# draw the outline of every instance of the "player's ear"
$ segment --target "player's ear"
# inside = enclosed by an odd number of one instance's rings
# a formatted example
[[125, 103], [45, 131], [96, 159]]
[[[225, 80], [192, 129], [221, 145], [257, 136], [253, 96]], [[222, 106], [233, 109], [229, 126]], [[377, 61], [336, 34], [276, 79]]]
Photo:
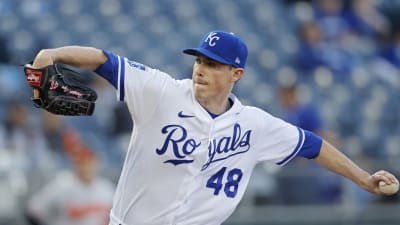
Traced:
[[233, 70], [233, 75], [232, 77], [234, 82], [238, 82], [236, 81], [240, 80], [244, 73], [244, 69], [242, 68], [233, 68], [234, 72]]

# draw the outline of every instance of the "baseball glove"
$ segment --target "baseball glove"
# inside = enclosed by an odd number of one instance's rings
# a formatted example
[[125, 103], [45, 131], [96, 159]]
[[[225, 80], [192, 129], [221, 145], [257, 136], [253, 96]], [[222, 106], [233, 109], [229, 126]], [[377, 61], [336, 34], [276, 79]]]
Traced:
[[50, 65], [42, 68], [33, 68], [31, 64], [24, 64], [24, 71], [28, 84], [35, 89], [39, 90], [39, 97], [33, 96], [31, 99], [38, 108], [42, 108], [54, 114], [71, 116], [92, 115], [95, 107], [95, 102], [97, 98], [96, 92], [82, 83], [83, 77], [80, 73], [59, 64]]

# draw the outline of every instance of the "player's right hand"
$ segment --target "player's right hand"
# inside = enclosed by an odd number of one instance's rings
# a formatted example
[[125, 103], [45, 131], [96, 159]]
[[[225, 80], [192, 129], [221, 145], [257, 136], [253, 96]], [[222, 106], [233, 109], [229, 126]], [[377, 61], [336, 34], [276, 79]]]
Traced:
[[369, 185], [366, 189], [371, 192], [377, 194], [384, 194], [386, 193], [382, 193], [379, 188], [379, 183], [380, 181], [384, 181], [387, 184], [392, 184], [397, 182], [398, 183], [399, 182], [397, 178], [391, 173], [387, 171], [383, 170], [380, 170], [371, 175], [369, 179]]

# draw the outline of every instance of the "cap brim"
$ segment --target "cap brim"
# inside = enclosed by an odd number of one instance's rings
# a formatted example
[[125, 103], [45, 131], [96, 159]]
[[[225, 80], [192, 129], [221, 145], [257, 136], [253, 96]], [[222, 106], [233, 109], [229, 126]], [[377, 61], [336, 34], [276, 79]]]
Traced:
[[195, 55], [193, 56], [200, 54], [205, 56], [211, 59], [224, 64], [230, 65], [230, 62], [229, 62], [223, 58], [205, 49], [199, 48], [190, 48], [192, 49], [187, 49], [183, 50], [183, 53], [190, 55]]

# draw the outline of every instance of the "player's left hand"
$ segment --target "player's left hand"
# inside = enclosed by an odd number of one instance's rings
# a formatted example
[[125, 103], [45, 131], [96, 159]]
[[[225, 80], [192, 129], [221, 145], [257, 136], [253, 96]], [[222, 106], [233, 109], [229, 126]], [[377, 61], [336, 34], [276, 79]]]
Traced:
[[81, 82], [83, 76], [78, 72], [74, 70], [58, 64], [49, 65], [41, 68], [36, 68], [30, 64], [26, 64], [24, 67], [24, 71], [27, 83], [33, 88], [33, 95], [32, 100], [37, 107], [42, 108], [54, 114], [61, 115], [77, 116], [84, 115], [92, 115], [97, 97], [97, 93], [93, 90]]

